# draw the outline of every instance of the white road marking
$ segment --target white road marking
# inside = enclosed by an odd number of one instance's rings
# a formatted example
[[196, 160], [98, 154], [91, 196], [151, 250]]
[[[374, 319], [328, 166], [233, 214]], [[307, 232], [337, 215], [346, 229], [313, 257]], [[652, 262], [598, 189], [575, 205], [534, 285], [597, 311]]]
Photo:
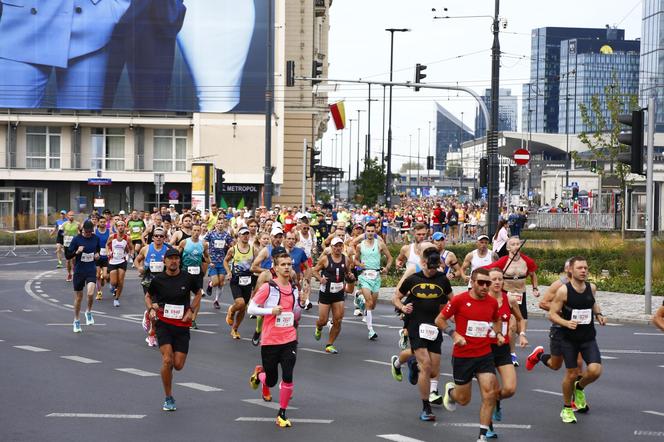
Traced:
[[539, 389], [533, 389], [533, 391], [546, 394], [554, 395], [559, 396], [563, 396], [562, 393]]
[[0, 313], [10, 313], [13, 311], [9, 309], [2, 309], [4, 310], [0, 310]]
[[377, 435], [378, 438], [380, 438], [396, 442], [424, 442], [424, 441], [417, 439], [416, 439], [399, 434], [385, 434], [381, 435]]
[[616, 357], [602, 355], [601, 358], [601, 359], [612, 360], [619, 359]]
[[47, 352], [52, 350], [36, 347], [28, 345], [21, 345], [19, 346], [14, 346], [14, 348], [20, 349], [28, 351], [37, 352]]
[[660, 416], [664, 417], [664, 412], [651, 411], [645, 410], [642, 412], [645, 413]]
[[606, 323], [605, 325], [607, 326], [620, 327], [624, 326], [624, 324], [618, 323]]
[[83, 357], [79, 356], [75, 356], [71, 355], [73, 356], [60, 356], [60, 358], [69, 360], [86, 364], [101, 363], [101, 361], [96, 360]]
[[392, 364], [389, 362], [373, 360], [364, 360], [364, 362], [366, 362], [383, 365], [391, 366]]
[[217, 313], [213, 312], [200, 312], [199, 311], [198, 316], [203, 315], [214, 315]]
[[634, 433], [635, 436], [641, 436], [660, 437], [664, 437], [664, 432], [650, 431], [639, 430], [635, 430]]
[[[72, 323], [47, 323], [46, 326], [67, 326], [71, 327], [72, 325]], [[94, 325], [95, 327], [100, 326], [105, 326], [108, 324], [102, 323], [95, 323]]]
[[60, 417], [83, 418], [100, 418], [123, 419], [143, 419], [146, 415], [119, 414], [105, 414], [83, 413], [51, 413], [46, 415], [46, 417]]
[[0, 339], [0, 342], [5, 342], [5, 341]]
[[129, 319], [136, 321], [142, 321], [144, 314], [122, 314], [121, 317]]
[[[527, 430], [532, 429], [532, 425], [514, 424], [494, 424], [494, 427], [498, 428], [513, 429], [518, 429]], [[436, 426], [442, 426], [463, 427], [477, 427], [480, 425], [477, 423], [449, 423], [445, 422], [443, 423], [437, 423]]]
[[69, 308], [73, 308], [74, 306], [70, 304], [64, 304], [64, 306]]
[[50, 302], [59, 303], [59, 300], [51, 298], [49, 298], [49, 300]]
[[315, 353], [328, 354], [324, 351], [314, 349], [306, 348], [300, 348], [297, 350], [311, 352]]
[[41, 289], [40, 288], [36, 288], [35, 291], [38, 293], [42, 293], [45, 292]]
[[41, 296], [45, 298], [49, 298], [49, 295], [45, 294], [41, 294]]
[[101, 311], [91, 310], [91, 312], [97, 314], [106, 315], [106, 313]]
[[637, 332], [632, 333], [635, 335], [646, 336], [664, 336], [664, 334], [662, 333], [655, 333]]
[[[321, 419], [304, 419], [290, 418], [289, 420], [293, 423], [298, 423], [321, 424], [330, 424], [334, 422], [333, 420]], [[274, 423], [275, 418], [254, 417], [240, 417], [234, 420], [237, 422], [265, 422]]]
[[664, 365], [660, 365], [657, 367], [661, 368], [664, 368]]
[[196, 332], [206, 334], [217, 334], [217, 332], [203, 330], [197, 329], [189, 329], [193, 332]]
[[[246, 402], [251, 404], [260, 406], [268, 408], [275, 410], [279, 410], [281, 408], [280, 407], [279, 403], [271, 402], [266, 402], [262, 399], [244, 399], [243, 402]], [[296, 407], [289, 406], [288, 408], [289, 410], [294, 409], [299, 409]]]
[[115, 370], [143, 377], [158, 376], [159, 376], [159, 374], [145, 371], [139, 369], [131, 368], [116, 368]]
[[34, 310], [30, 309], [22, 309], [23, 312], [31, 312]]
[[191, 382], [187, 382], [183, 383], [176, 383], [177, 385], [190, 388], [201, 391], [208, 392], [224, 391], [225, 390], [215, 387], [213, 387], [197, 383]]
[[532, 329], [528, 328], [527, 332], [529, 333], [534, 332], [548, 332], [551, 330], [549, 329]]
[[664, 352], [645, 351], [637, 350], [607, 350], [603, 349], [599, 351], [602, 353], [606, 353], [627, 354], [631, 354], [652, 355], [664, 355]]

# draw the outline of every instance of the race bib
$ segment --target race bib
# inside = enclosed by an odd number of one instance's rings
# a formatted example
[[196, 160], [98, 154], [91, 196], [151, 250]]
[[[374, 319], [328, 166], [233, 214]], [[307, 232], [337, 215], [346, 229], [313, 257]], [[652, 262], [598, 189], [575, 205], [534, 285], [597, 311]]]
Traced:
[[502, 336], [507, 336], [508, 327], [508, 323], [507, 321], [503, 321], [502, 324], [501, 333], [504, 335]]
[[515, 300], [520, 305], [523, 299], [523, 294], [519, 292], [508, 292], [508, 296], [509, 298]]
[[101, 255], [99, 256], [106, 257], [108, 253], [108, 252], [106, 248], [101, 248], [99, 254]]
[[226, 244], [225, 240], [214, 240], [214, 248], [218, 249], [222, 249], [224, 248]]
[[375, 280], [378, 276], [378, 271], [374, 270], [366, 270], [363, 272], [363, 276], [368, 279], [371, 280]]
[[94, 253], [82, 253], [81, 256], [81, 262], [90, 262], [94, 261]]
[[420, 324], [419, 329], [419, 338], [431, 341], [435, 341], [439, 334], [439, 330], [436, 326], [429, 324]]
[[200, 267], [198, 266], [188, 266], [187, 270], [189, 274], [193, 275], [197, 275], [200, 274]]
[[184, 305], [179, 305], [165, 304], [164, 308], [164, 312], [163, 317], [171, 319], [182, 319], [184, 314]]
[[294, 324], [294, 313], [292, 312], [284, 312], [277, 316], [276, 315], [275, 326], [281, 328], [288, 327], [292, 327]]
[[149, 263], [149, 268], [151, 273], [158, 273], [163, 271], [164, 267], [164, 263], [160, 261], [153, 261]]
[[466, 336], [470, 337], [474, 337], [483, 338], [487, 336], [491, 328], [489, 323], [483, 321], [479, 321], [469, 320], [466, 327]]
[[577, 324], [587, 325], [592, 322], [592, 309], [572, 309], [571, 320], [577, 322]]
[[68, 236], [64, 236], [63, 240], [63, 244], [66, 248], [67, 247], [71, 244], [73, 237], [74, 236], [70, 236], [66, 235]]
[[138, 226], [134, 226], [133, 228], [132, 226], [132, 232], [135, 233], [139, 233], [141, 230], [142, 229]]
[[239, 285], [242, 286], [246, 286], [251, 284], [251, 276], [240, 276], [239, 279]]
[[113, 252], [113, 259], [116, 260], [124, 260], [125, 254], [125, 250], [123, 249], [114, 249]]
[[337, 293], [343, 290], [344, 284], [343, 282], [339, 282], [337, 283], [330, 283], [330, 293]]

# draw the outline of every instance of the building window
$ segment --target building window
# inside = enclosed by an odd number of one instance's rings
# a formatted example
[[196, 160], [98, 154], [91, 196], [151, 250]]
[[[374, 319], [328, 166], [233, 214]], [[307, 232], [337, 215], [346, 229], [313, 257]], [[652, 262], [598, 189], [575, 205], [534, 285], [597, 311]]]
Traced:
[[60, 169], [60, 156], [61, 128], [57, 127], [39, 126], [28, 126], [26, 129], [26, 168], [31, 169]]
[[124, 154], [125, 142], [124, 129], [120, 128], [91, 128], [91, 170], [112, 170], [117, 171], [124, 170]]
[[173, 171], [186, 171], [187, 133], [187, 129], [154, 129], [154, 144], [153, 167], [154, 171], [170, 172]]

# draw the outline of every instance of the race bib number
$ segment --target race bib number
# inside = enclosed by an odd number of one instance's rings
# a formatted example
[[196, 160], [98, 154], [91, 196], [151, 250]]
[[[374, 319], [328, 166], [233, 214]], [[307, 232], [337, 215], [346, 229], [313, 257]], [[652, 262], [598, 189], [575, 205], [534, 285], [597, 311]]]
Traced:
[[165, 304], [164, 309], [164, 317], [171, 319], [182, 319], [184, 314], [184, 305], [179, 305]]
[[124, 260], [125, 254], [125, 253], [124, 249], [114, 249], [113, 252], [113, 259], [116, 260]]
[[94, 261], [94, 253], [82, 253], [81, 256], [81, 262], [90, 262]]
[[277, 316], [276, 317], [275, 326], [280, 328], [291, 327], [294, 325], [294, 313], [292, 312], [284, 312]]
[[330, 293], [337, 293], [343, 290], [344, 284], [343, 282], [339, 282], [337, 283], [330, 283]]
[[135, 233], [139, 233], [141, 230], [142, 229], [138, 226], [134, 226], [133, 228], [132, 226], [132, 232]]
[[200, 267], [198, 266], [189, 266], [187, 269], [188, 273], [192, 275], [196, 275], [200, 274]]
[[214, 248], [218, 249], [222, 249], [224, 248], [226, 244], [225, 240], [214, 240]]
[[503, 336], [507, 336], [508, 328], [508, 323], [507, 321], [503, 321], [502, 324], [501, 332]]
[[164, 263], [160, 261], [153, 261], [149, 263], [149, 268], [151, 273], [158, 273], [163, 271], [164, 267]]
[[482, 321], [477, 321], [469, 320], [467, 324], [466, 331], [466, 336], [471, 337], [476, 337], [480, 338], [487, 337], [491, 328], [489, 323]]
[[374, 270], [365, 270], [363, 273], [364, 277], [370, 280], [375, 280], [378, 276], [378, 271]]
[[240, 276], [239, 279], [239, 285], [242, 286], [246, 286], [251, 284], [251, 276]]
[[431, 341], [435, 341], [439, 334], [439, 330], [436, 326], [429, 324], [420, 324], [419, 329], [419, 338]]
[[513, 300], [516, 301], [520, 305], [523, 299], [523, 294], [519, 292], [508, 292], [508, 297]]
[[591, 323], [592, 319], [592, 309], [572, 309], [571, 320], [577, 322], [577, 324], [587, 325]]
[[99, 254], [101, 255], [99, 256], [106, 257], [108, 253], [108, 252], [106, 248], [101, 248]]
[[64, 236], [63, 240], [63, 244], [66, 248], [67, 247], [71, 244], [73, 237], [74, 236], [70, 236], [66, 235], [68, 236]]

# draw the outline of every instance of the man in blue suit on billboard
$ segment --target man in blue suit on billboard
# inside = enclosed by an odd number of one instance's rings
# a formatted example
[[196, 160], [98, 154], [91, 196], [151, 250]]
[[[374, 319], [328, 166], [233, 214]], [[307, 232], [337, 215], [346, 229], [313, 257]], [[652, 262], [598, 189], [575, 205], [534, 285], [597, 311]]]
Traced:
[[115, 27], [130, 5], [131, 0], [0, 0], [0, 79], [0, 106], [14, 108], [43, 108], [46, 88], [51, 72], [55, 70], [57, 92], [55, 102], [56, 108], [91, 109], [101, 109], [104, 92], [104, 84], [108, 60], [107, 46]]

